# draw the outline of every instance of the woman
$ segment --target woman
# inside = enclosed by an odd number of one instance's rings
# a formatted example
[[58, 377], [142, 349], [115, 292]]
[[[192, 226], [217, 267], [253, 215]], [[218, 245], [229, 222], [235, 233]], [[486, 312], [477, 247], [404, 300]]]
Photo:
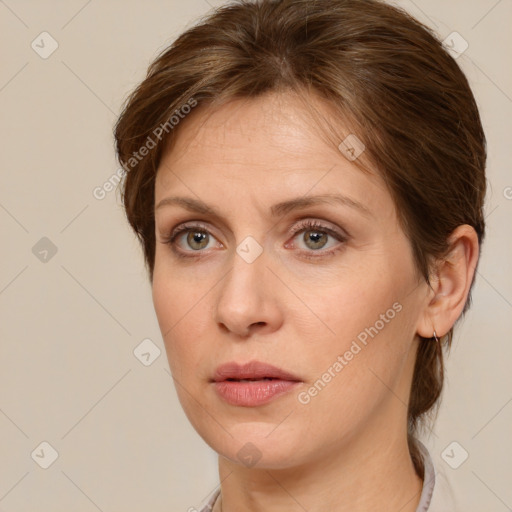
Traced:
[[115, 130], [118, 158], [127, 172], [123, 195], [128, 220], [142, 243], [153, 292], [154, 304], [180, 402], [192, 425], [219, 456], [220, 486], [203, 510], [234, 511], [453, 511], [455, 505], [444, 496], [427, 450], [418, 439], [419, 427], [434, 413], [443, 385], [443, 347], [449, 348], [455, 323], [467, 308], [484, 233], [485, 139], [475, 101], [463, 72], [428, 29], [402, 11], [376, 0], [262, 0], [237, 2], [223, 7], [183, 34], [150, 65], [147, 77], [129, 97]]

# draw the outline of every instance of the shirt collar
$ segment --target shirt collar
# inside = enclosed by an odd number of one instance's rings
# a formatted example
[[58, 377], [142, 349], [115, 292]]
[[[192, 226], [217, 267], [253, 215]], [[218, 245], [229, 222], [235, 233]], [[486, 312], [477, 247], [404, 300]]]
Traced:
[[422, 491], [416, 512], [427, 512], [431, 502], [435, 484], [435, 471], [431, 457], [426, 447], [418, 440], [416, 440], [423, 459], [424, 469], [424, 475]]

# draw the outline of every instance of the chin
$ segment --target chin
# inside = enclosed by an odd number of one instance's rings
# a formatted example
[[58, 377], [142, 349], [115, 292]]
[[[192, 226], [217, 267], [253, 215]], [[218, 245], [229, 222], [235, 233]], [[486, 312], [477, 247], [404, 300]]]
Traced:
[[296, 429], [278, 423], [243, 421], [226, 428], [227, 432], [217, 427], [213, 433], [211, 429], [211, 424], [207, 426], [207, 431], [198, 432], [208, 445], [221, 456], [239, 465], [257, 469], [286, 469], [300, 464], [302, 459], [305, 455], [305, 449], [304, 442], [305, 436]]

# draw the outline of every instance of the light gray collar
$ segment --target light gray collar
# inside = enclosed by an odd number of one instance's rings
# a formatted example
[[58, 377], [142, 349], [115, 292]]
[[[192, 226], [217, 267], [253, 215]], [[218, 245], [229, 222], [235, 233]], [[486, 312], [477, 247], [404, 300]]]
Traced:
[[432, 498], [435, 482], [435, 471], [431, 457], [426, 447], [419, 441], [417, 441], [419, 449], [422, 455], [424, 466], [424, 476], [422, 492], [420, 498], [420, 500], [416, 512], [427, 512], [429, 508]]

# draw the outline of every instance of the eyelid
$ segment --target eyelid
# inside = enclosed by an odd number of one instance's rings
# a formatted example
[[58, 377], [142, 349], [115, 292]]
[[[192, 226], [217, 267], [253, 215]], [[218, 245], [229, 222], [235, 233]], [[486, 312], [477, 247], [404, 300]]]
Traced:
[[174, 228], [168, 237], [171, 242], [175, 237], [188, 229], [192, 230], [198, 228], [207, 232], [211, 234], [209, 230], [208, 226], [200, 221], [188, 221], [181, 224]]
[[[345, 239], [349, 237], [346, 231], [338, 232], [337, 229], [330, 227], [327, 225], [322, 224], [323, 221], [304, 219], [298, 221], [289, 231], [289, 236], [293, 236], [302, 231], [309, 229], [315, 229], [322, 230]], [[207, 232], [216, 238], [211, 232], [208, 226], [200, 221], [188, 221], [181, 224], [174, 228], [167, 238], [172, 240], [179, 234], [188, 229], [196, 229], [198, 228]]]
[[336, 237], [342, 240], [347, 240], [350, 236], [345, 230], [335, 227], [327, 221], [315, 219], [302, 219], [297, 222], [291, 229], [289, 233], [292, 237], [293, 236], [302, 231], [311, 230], [318, 229], [316, 230], [323, 231]]
[[[340, 245], [347, 241], [350, 237], [346, 230], [329, 226], [330, 222], [322, 220], [309, 218], [298, 220], [289, 231], [288, 235], [295, 238], [299, 233], [310, 230], [317, 230], [326, 233], [340, 242], [336, 247], [324, 250], [306, 250], [300, 249], [297, 251], [309, 258], [317, 258], [330, 255], [340, 249]], [[200, 250], [198, 251], [188, 250], [177, 247], [176, 240], [180, 235], [194, 230], [207, 232], [209, 236], [214, 238], [222, 247], [223, 245], [204, 222], [200, 221], [187, 221], [174, 228], [169, 235], [164, 238], [163, 243], [171, 246], [176, 254], [183, 257], [197, 258], [207, 254], [209, 251]], [[285, 242], [285, 247], [290, 243]]]
[[[189, 232], [194, 231], [206, 232], [209, 236], [216, 240], [219, 245], [223, 247], [224, 245], [212, 231], [209, 226], [200, 221], [189, 221], [179, 225], [172, 230], [171, 234], [166, 237], [165, 238], [164, 242], [172, 246], [176, 246], [176, 239], [181, 236], [185, 233]], [[177, 248], [183, 252], [197, 252], [196, 256], [205, 251], [186, 251], [182, 249]]]

